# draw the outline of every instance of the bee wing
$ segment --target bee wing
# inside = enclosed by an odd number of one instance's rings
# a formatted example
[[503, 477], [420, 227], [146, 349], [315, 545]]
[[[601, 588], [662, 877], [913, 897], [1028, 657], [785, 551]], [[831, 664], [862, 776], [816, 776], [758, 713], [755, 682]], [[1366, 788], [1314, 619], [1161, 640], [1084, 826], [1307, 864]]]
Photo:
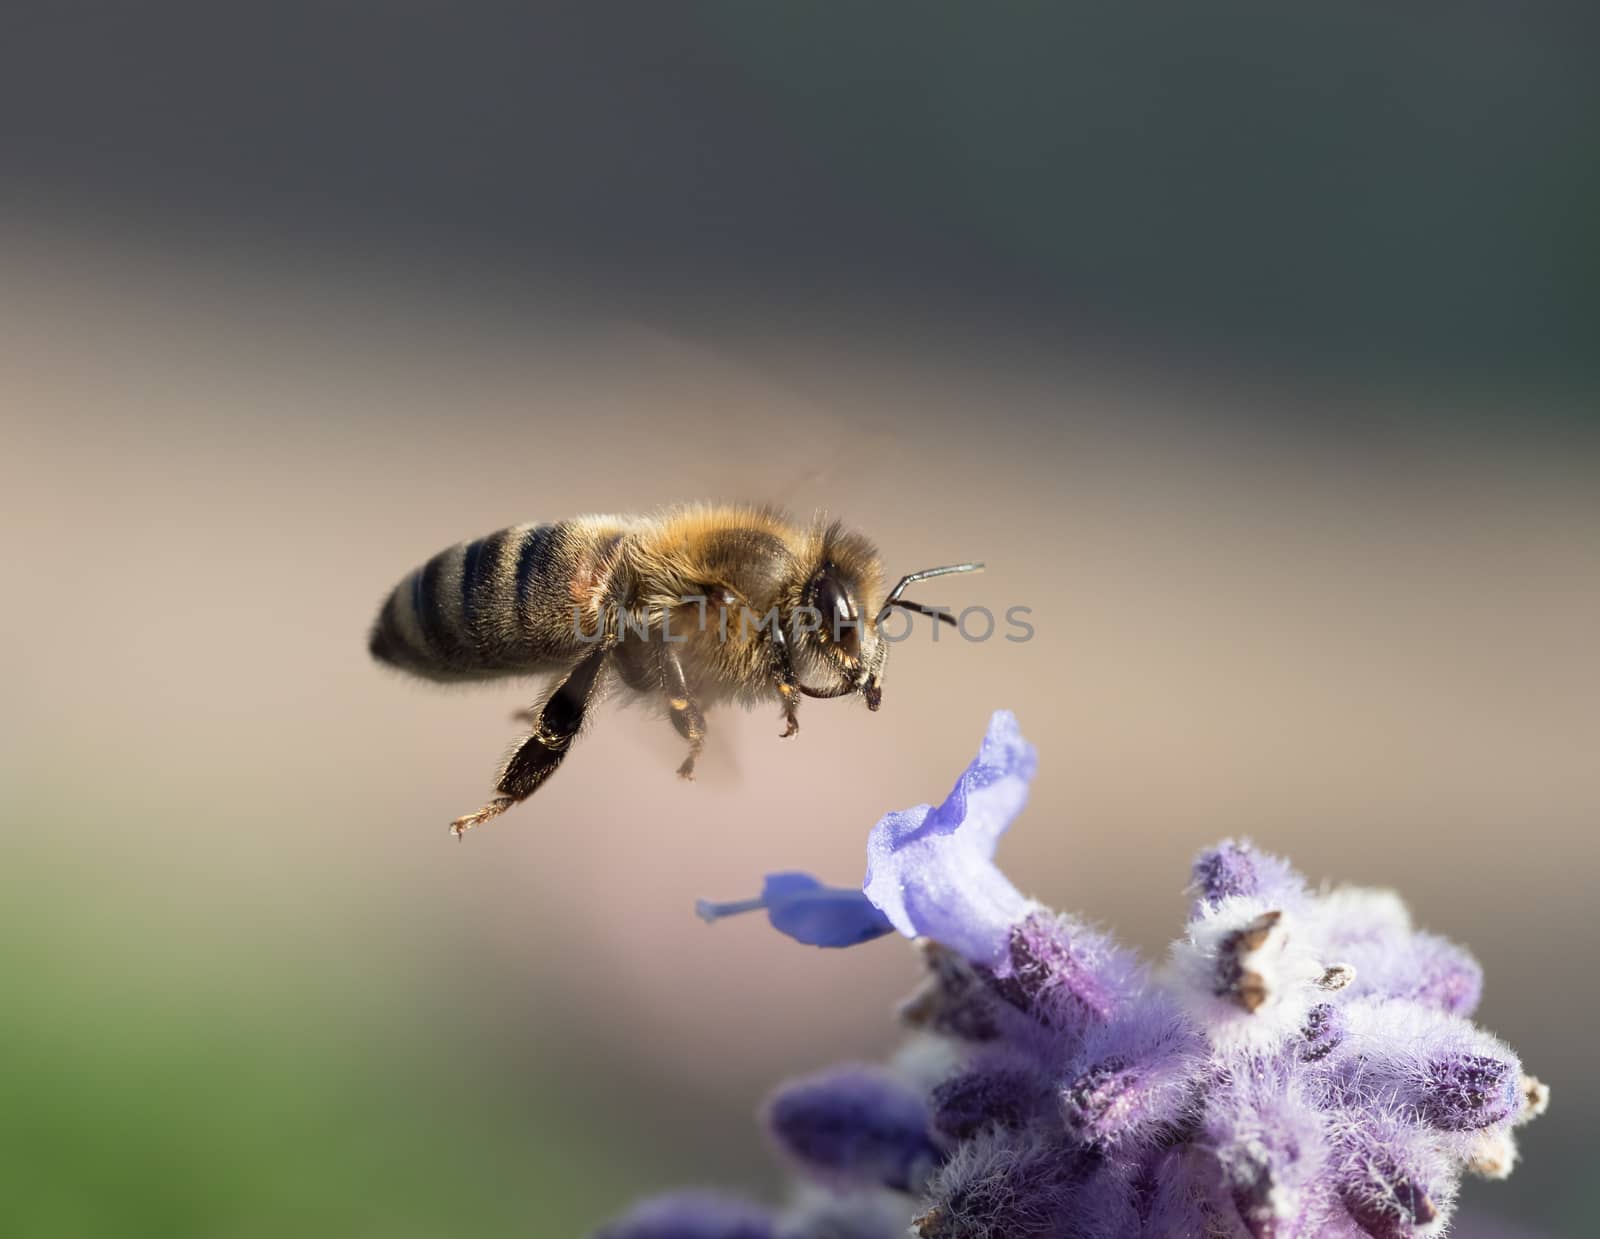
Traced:
[[843, 408], [807, 394], [795, 362], [775, 358], [770, 367], [651, 326], [630, 323], [625, 329], [625, 346], [649, 374], [651, 389], [662, 393], [668, 406], [696, 419], [700, 442], [714, 444], [714, 449], [696, 451], [692, 462], [676, 472], [673, 501], [702, 497], [711, 501], [745, 502], [806, 515], [818, 507], [847, 512], [852, 498], [868, 487], [880, 461], [888, 454], [894, 439], [887, 428], [867, 422], [864, 410]]

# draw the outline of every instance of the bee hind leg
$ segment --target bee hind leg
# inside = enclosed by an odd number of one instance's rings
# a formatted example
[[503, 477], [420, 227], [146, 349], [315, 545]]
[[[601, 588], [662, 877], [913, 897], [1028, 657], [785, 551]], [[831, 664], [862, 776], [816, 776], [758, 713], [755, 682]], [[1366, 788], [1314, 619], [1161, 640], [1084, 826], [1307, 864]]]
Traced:
[[478, 810], [456, 819], [451, 825], [451, 833], [460, 839], [466, 830], [494, 818], [532, 795], [555, 772], [584, 724], [586, 712], [593, 699], [609, 651], [603, 647], [586, 656], [552, 689], [539, 710], [532, 733], [519, 742], [504, 762], [496, 782], [497, 795]]
[[462, 837], [465, 831], [498, 816], [517, 802], [509, 796], [498, 796], [491, 800], [478, 810], [470, 814], [459, 817], [452, 822], [450, 828], [452, 834], [458, 839]]
[[702, 749], [706, 728], [704, 716], [688, 685], [681, 661], [674, 650], [665, 647], [661, 654], [661, 679], [674, 727], [689, 743], [689, 753], [676, 772], [683, 778], [692, 780], [696, 761]]

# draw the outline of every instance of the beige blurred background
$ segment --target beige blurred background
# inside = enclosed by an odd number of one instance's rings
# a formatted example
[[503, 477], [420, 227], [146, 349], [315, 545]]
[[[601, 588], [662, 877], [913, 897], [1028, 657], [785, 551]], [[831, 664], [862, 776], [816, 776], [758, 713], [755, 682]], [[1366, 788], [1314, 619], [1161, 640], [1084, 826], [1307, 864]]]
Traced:
[[[867, 831], [884, 811], [943, 796], [998, 706], [1015, 709], [1042, 756], [1033, 802], [1000, 857], [1030, 894], [1102, 921], [1153, 954], [1179, 929], [1189, 857], [1219, 836], [1247, 834], [1321, 879], [1398, 886], [1425, 926], [1471, 944], [1488, 971], [1482, 1022], [1511, 1041], [1556, 1097], [1509, 1183], [1468, 1186], [1466, 1213], [1514, 1217], [1544, 1236], [1592, 1234], [1600, 854], [1600, 386], [1595, 380], [1592, 10], [1484, 3], [1449, 15], [1356, 1], [1315, 11], [1235, 4], [990, 9], [867, 5], [846, 24], [811, 5], [210, 6], [13, 5], [0, 29], [0, 823], [0, 1229], [28, 1237], [577, 1236], [642, 1193], [685, 1181], [781, 1192], [752, 1113], [782, 1076], [887, 1051], [916, 966], [898, 939], [839, 953], [798, 948], [755, 919], [703, 926], [693, 899], [748, 895], [771, 868], [858, 880]], [[478, 804], [537, 684], [430, 690], [371, 664], [365, 631], [386, 590], [436, 549], [512, 523], [705, 499], [824, 508], [874, 537], [891, 572], [980, 557], [988, 573], [939, 583], [928, 602], [1033, 608], [1031, 643], [911, 640], [895, 649], [881, 711], [812, 701], [799, 739], [778, 743], [775, 716], [718, 714], [696, 784], [674, 778], [680, 741], [658, 718], [612, 705], [537, 800], [454, 845], [445, 824]]]
[[[1583, 439], [1484, 437], [1466, 419], [1407, 424], [1378, 407], [1329, 402], [1326, 433], [1307, 429], [1277, 392], [1119, 375], [896, 321], [863, 335], [587, 316], [362, 272], [217, 268], [80, 234], [13, 227], [0, 236], [0, 399], [4, 423], [6, 885], [11, 1163], [41, 1233], [111, 1233], [126, 1191], [213, 1234], [445, 1233], [457, 1209], [481, 1227], [520, 1215], [536, 1235], [565, 1233], [681, 1176], [768, 1183], [748, 1112], [780, 1076], [891, 1044], [891, 1004], [915, 976], [895, 940], [839, 954], [798, 948], [752, 920], [708, 928], [691, 915], [695, 896], [740, 897], [772, 867], [857, 879], [866, 831], [884, 810], [942, 796], [998, 705], [1015, 709], [1043, 754], [1035, 798], [1001, 857], [1031, 893], [1105, 921], [1152, 952], [1178, 927], [1188, 856], [1211, 839], [1240, 832], [1292, 856], [1311, 877], [1398, 885], [1425, 925], [1472, 944], [1489, 971], [1484, 1015], [1556, 1089], [1554, 1114], [1527, 1137], [1528, 1164], [1491, 1204], [1523, 1189], [1546, 1218], [1574, 1217], [1567, 1144], [1600, 1109], [1592, 1046], [1600, 725], [1600, 489]], [[440, 545], [526, 518], [654, 506], [685, 497], [771, 498], [836, 512], [876, 537], [892, 570], [982, 556], [989, 573], [940, 585], [934, 601], [1034, 608], [1031, 643], [910, 640], [895, 651], [882, 712], [812, 702], [798, 741], [778, 744], [774, 717], [718, 715], [699, 783], [674, 778], [678, 739], [652, 716], [612, 707], [538, 800], [454, 846], [444, 824], [480, 800], [531, 686], [430, 690], [370, 664], [363, 632], [391, 582]]]

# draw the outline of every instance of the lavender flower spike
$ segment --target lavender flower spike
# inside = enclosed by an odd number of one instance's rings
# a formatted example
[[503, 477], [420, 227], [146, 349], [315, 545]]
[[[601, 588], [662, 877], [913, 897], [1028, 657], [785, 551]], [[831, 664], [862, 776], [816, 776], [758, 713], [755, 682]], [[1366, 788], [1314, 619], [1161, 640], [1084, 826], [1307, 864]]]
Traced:
[[980, 753], [942, 805], [888, 814], [871, 834], [865, 891], [832, 889], [803, 874], [774, 874], [758, 900], [701, 907], [708, 919], [757, 908], [798, 940], [837, 947], [896, 930], [917, 937], [928, 980], [900, 1013], [913, 1038], [887, 1071], [848, 1067], [781, 1088], [767, 1112], [771, 1135], [813, 1188], [808, 1199], [770, 1214], [702, 1195], [672, 1199], [624, 1218], [605, 1239], [901, 1239], [909, 1230], [920, 1239], [1436, 1239], [1449, 1228], [1463, 1174], [1501, 1179], [1515, 1169], [1519, 1129], [1546, 1109], [1550, 1090], [1526, 1072], [1515, 1051], [1468, 1020], [1482, 990], [1479, 966], [1464, 949], [1417, 929], [1393, 892], [1311, 887], [1284, 861], [1244, 841], [1224, 841], [1194, 862], [1187, 923], [1164, 968], [1151, 969], [1101, 931], [1027, 901], [992, 863], [997, 840], [1024, 803], [1036, 760], [1010, 714], [996, 713]]

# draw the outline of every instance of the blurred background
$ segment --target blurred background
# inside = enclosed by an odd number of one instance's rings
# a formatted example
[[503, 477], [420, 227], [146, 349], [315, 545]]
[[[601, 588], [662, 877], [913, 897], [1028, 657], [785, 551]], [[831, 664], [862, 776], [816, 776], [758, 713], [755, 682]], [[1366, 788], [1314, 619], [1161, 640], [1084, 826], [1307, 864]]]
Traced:
[[[1043, 755], [1034, 798], [1000, 858], [1031, 894], [1106, 922], [1154, 954], [1179, 927], [1189, 856], [1223, 834], [1248, 834], [1322, 878], [1399, 886], [1425, 926], [1471, 944], [1488, 970], [1482, 1016], [1555, 1091], [1509, 1183], [1469, 1186], [1463, 1212], [1575, 1237], [1600, 1222], [1587, 1162], [1600, 1101], [1594, 1054], [1600, 727], [1600, 279], [1596, 10], [1585, 3], [1109, 5], [389, 4], [10, 3], [0, 15], [0, 461], [5, 579], [0, 710], [0, 1197], [8, 1235], [41, 1236], [576, 1236], [643, 1193], [689, 1180], [780, 1193], [752, 1113], [779, 1078], [893, 1046], [892, 1008], [918, 971], [898, 939], [843, 953], [799, 949], [754, 920], [704, 927], [692, 900], [753, 893], [764, 870], [798, 866], [849, 884], [880, 813], [944, 795], [998, 705], [1015, 709]], [[891, 572], [979, 557], [991, 571], [929, 590], [929, 602], [1033, 607], [1033, 642], [908, 641], [894, 652], [882, 712], [814, 701], [799, 739], [779, 745], [776, 716], [717, 714], [697, 784], [674, 778], [680, 742], [659, 719], [612, 707], [537, 800], [453, 846], [444, 825], [481, 802], [532, 684], [441, 692], [374, 667], [364, 633], [389, 586], [440, 547], [514, 522], [706, 498], [827, 508], [877, 539]]]

